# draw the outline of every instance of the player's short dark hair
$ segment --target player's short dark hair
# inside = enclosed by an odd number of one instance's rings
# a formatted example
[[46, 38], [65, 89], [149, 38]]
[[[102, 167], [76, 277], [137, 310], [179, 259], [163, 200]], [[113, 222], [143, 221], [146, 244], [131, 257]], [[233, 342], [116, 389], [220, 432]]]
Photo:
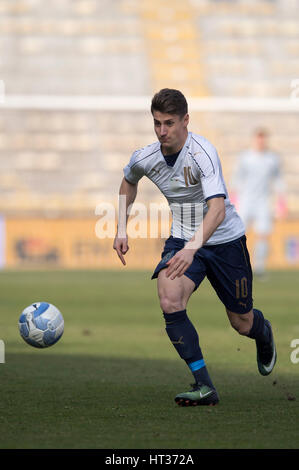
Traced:
[[256, 128], [255, 128], [253, 132], [254, 136], [263, 137], [268, 137], [269, 133], [267, 129], [263, 127], [258, 127]]
[[154, 111], [158, 111], [162, 113], [175, 115], [179, 115], [181, 118], [188, 113], [188, 105], [185, 97], [179, 90], [164, 88], [155, 94], [152, 100], [151, 107], [151, 113], [153, 114]]

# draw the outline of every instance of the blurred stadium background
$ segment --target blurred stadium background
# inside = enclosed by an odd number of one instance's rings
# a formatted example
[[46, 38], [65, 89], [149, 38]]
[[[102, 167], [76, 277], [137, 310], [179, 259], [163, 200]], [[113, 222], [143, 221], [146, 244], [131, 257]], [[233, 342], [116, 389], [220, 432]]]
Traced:
[[[270, 144], [281, 156], [287, 188], [288, 216], [286, 220], [277, 220], [271, 240], [270, 269], [299, 268], [299, 0], [293, 0], [158, 0], [0, 0], [0, 75], [2, 92], [0, 111], [0, 263], [3, 268], [116, 268], [121, 266], [112, 248], [112, 239], [99, 239], [96, 235], [96, 225], [99, 219], [95, 207], [104, 202], [116, 205], [122, 170], [133, 151], [155, 140], [149, 108], [153, 93], [164, 87], [179, 88], [186, 96], [190, 103], [191, 129], [209, 138], [219, 150], [225, 177], [229, 181], [238, 153], [248, 146], [252, 130], [259, 125], [266, 127], [271, 135]], [[152, 268], [161, 251], [161, 239], [152, 239], [144, 252], [145, 239], [134, 240], [128, 259], [128, 268]], [[138, 202], [162, 202], [160, 194], [151, 183], [141, 180]]]

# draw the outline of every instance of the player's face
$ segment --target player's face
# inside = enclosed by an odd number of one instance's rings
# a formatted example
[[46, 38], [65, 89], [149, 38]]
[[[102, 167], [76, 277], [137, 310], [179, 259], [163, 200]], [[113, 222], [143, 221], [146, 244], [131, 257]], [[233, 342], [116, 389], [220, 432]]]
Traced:
[[264, 134], [257, 134], [254, 139], [254, 146], [257, 151], [262, 152], [267, 148], [267, 144], [266, 137]]
[[175, 153], [179, 151], [184, 146], [188, 133], [187, 127], [189, 122], [189, 116], [187, 113], [183, 118], [177, 115], [162, 113], [158, 111], [153, 111], [154, 125], [154, 129], [158, 139], [161, 144], [162, 153], [165, 155], [170, 155]]

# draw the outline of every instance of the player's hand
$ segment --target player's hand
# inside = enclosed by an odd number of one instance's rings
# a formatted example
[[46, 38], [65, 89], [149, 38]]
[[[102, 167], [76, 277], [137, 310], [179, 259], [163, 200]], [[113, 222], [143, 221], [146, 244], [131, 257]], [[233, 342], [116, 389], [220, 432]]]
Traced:
[[116, 235], [113, 245], [113, 249], [115, 249], [123, 265], [126, 265], [126, 260], [125, 262], [124, 256], [127, 252], [129, 250], [128, 241], [128, 237], [122, 238], [121, 238]]
[[275, 209], [275, 217], [278, 219], [285, 219], [287, 216], [288, 212], [288, 208], [286, 199], [282, 196], [281, 196], [277, 199]]
[[171, 280], [173, 280], [177, 277], [181, 277], [188, 268], [192, 263], [194, 258], [195, 250], [184, 248], [179, 251], [166, 263], [168, 266], [166, 270], [166, 277], [170, 277]]

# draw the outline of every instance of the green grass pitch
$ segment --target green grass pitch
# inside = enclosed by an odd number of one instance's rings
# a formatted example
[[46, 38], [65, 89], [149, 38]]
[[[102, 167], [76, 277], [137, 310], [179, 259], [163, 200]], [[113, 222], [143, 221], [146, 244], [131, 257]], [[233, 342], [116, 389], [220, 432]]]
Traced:
[[[159, 449], [298, 449], [299, 413], [299, 363], [291, 362], [291, 341], [299, 337], [299, 272], [271, 272], [267, 281], [254, 281], [255, 306], [261, 309], [273, 324], [278, 354], [278, 363], [269, 377], [261, 377], [257, 371], [255, 341], [240, 336], [230, 327], [222, 306], [208, 282], [204, 282], [190, 300], [188, 312], [199, 333], [200, 342], [209, 371], [220, 396], [220, 403], [215, 407], [179, 408], [174, 401], [174, 395], [188, 389], [193, 377], [170, 343], [166, 334], [156, 292], [156, 281], [150, 281], [150, 272], [135, 272], [124, 270], [116, 272], [82, 271], [0, 272], [1, 292], [0, 338], [5, 342], [5, 363], [0, 364], [1, 389], [0, 412], [0, 448], [5, 449], [36, 448]], [[19, 335], [17, 323], [21, 310], [34, 301], [47, 301], [56, 305], [62, 312], [65, 320], [65, 333], [57, 344], [45, 350], [36, 349], [26, 344]]]

